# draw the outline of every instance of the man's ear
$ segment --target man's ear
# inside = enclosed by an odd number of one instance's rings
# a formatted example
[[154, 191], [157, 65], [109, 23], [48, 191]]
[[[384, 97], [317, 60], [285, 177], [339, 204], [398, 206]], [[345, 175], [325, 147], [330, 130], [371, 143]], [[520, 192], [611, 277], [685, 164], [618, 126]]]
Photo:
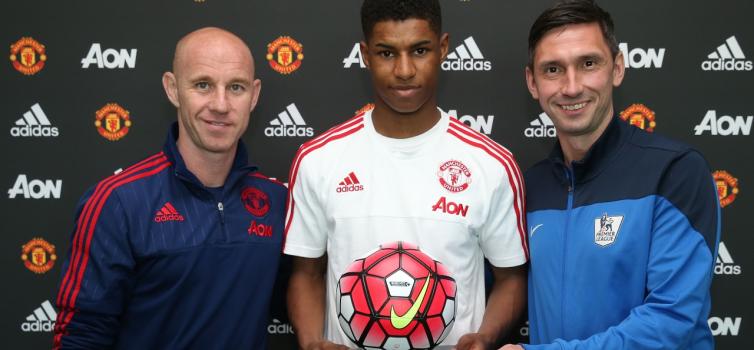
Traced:
[[530, 67], [526, 65], [525, 70], [525, 76], [527, 87], [533, 99], [538, 100], [539, 97], [535, 79], [534, 78], [534, 74]]
[[624, 57], [622, 51], [619, 51], [617, 55], [616, 55], [614, 59], [613, 72], [613, 86], [616, 87], [620, 86], [625, 75], [625, 62]]
[[448, 33], [444, 33], [440, 38], [441, 61], [445, 61], [447, 57], [449, 44], [449, 35]]
[[171, 72], [165, 72], [162, 77], [162, 84], [166, 94], [168, 98], [175, 107], [178, 108], [180, 107], [180, 103], [178, 97], [177, 87], [177, 83], [175, 75]]
[[251, 107], [249, 112], [253, 111], [255, 107], [257, 104], [261, 89], [261, 80], [259, 79], [255, 79], [252, 83], [252, 96]]
[[369, 51], [368, 44], [364, 41], [360, 41], [359, 45], [361, 54], [362, 61], [363, 61], [367, 69], [370, 69], [369, 55]]

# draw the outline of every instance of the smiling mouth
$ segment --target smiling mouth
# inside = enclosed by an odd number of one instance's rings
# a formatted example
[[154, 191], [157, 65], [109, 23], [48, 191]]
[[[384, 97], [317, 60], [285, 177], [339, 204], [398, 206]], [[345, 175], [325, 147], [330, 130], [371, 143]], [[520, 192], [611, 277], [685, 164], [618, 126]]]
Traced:
[[560, 104], [559, 106], [563, 109], [567, 111], [575, 111], [579, 110], [583, 108], [587, 105], [587, 102], [580, 102], [582, 103], [570, 104]]
[[213, 126], [218, 126], [223, 127], [228, 126], [231, 124], [215, 121], [204, 121], [207, 123]]

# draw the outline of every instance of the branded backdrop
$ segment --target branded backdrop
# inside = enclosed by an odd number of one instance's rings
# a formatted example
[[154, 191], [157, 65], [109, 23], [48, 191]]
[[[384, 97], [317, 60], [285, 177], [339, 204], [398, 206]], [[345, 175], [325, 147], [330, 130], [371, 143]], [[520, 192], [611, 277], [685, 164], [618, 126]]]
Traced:
[[[0, 12], [0, 42], [6, 43], [6, 62], [0, 67], [2, 124], [2, 199], [1, 272], [6, 281], [0, 304], [0, 333], [6, 348], [47, 348], [51, 343], [51, 330], [57, 311], [53, 303], [71, 233], [75, 205], [82, 192], [97, 181], [160, 149], [169, 124], [177, 117], [161, 88], [160, 77], [169, 68], [175, 42], [188, 31], [209, 25], [225, 27], [245, 39], [256, 57], [257, 73], [263, 82], [260, 102], [245, 137], [253, 162], [260, 164], [265, 174], [287, 182], [288, 167], [298, 145], [346, 119], [371, 100], [370, 82], [356, 46], [361, 38], [358, 0], [305, 1], [301, 0], [251, 1], [246, 0], [84, 1], [6, 2]], [[722, 235], [713, 284], [713, 308], [708, 322], [720, 349], [751, 348], [754, 343], [751, 296], [754, 280], [745, 274], [752, 265], [753, 239], [747, 219], [754, 207], [747, 180], [754, 178], [752, 150], [754, 28], [749, 21], [754, 5], [751, 0], [665, 2], [611, 0], [600, 3], [614, 15], [619, 40], [628, 68], [624, 84], [616, 92], [616, 112], [633, 125], [689, 143], [703, 151], [717, 180], [723, 211]], [[443, 67], [439, 97], [440, 107], [511, 149], [524, 170], [548, 153], [554, 141], [553, 124], [529, 96], [524, 84], [528, 26], [551, 1], [442, 0], [445, 29], [451, 36], [450, 54]], [[285, 269], [283, 265], [270, 316], [271, 349], [294, 348], [294, 336], [284, 309]], [[523, 321], [509, 339], [524, 341], [529, 331]]]

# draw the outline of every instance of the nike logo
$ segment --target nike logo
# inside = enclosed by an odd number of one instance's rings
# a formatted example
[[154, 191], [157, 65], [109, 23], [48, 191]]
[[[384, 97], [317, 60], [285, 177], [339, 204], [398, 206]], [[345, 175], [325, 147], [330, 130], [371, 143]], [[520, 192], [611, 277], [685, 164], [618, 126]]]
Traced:
[[423, 286], [421, 291], [417, 299], [407, 311], [404, 315], [399, 315], [394, 311], [394, 307], [391, 305], [391, 316], [390, 320], [393, 327], [397, 329], [402, 329], [408, 326], [418, 311], [422, 303], [426, 293], [430, 279], [430, 275], [428, 275]]
[[530, 237], [532, 237], [537, 229], [542, 226], [544, 225], [542, 224], [540, 224], [532, 228], [530, 228]]

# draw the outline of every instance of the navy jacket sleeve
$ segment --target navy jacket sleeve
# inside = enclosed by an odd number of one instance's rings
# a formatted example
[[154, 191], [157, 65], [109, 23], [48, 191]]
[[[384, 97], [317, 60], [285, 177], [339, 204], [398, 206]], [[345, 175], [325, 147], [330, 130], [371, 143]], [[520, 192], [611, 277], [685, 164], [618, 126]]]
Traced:
[[523, 345], [527, 349], [683, 349], [694, 342], [691, 336], [694, 327], [705, 327], [710, 305], [710, 288], [717, 242], [719, 238], [719, 228], [720, 214], [716, 190], [707, 165], [701, 155], [694, 151], [687, 151], [670, 164], [664, 173], [655, 203], [652, 230], [652, 239], [647, 268], [647, 283], [643, 305], [634, 308], [622, 322], [586, 339], [568, 340], [557, 339], [554, 343], [538, 345]]
[[59, 311], [54, 332], [54, 348], [100, 349], [111, 347], [116, 339], [119, 327], [119, 318], [129, 291], [134, 263], [127, 235], [128, 229], [125, 218], [126, 213], [115, 192], [109, 192], [101, 184], [83, 196], [78, 207], [76, 220], [67, 260], [63, 267], [63, 276], [56, 301]]

